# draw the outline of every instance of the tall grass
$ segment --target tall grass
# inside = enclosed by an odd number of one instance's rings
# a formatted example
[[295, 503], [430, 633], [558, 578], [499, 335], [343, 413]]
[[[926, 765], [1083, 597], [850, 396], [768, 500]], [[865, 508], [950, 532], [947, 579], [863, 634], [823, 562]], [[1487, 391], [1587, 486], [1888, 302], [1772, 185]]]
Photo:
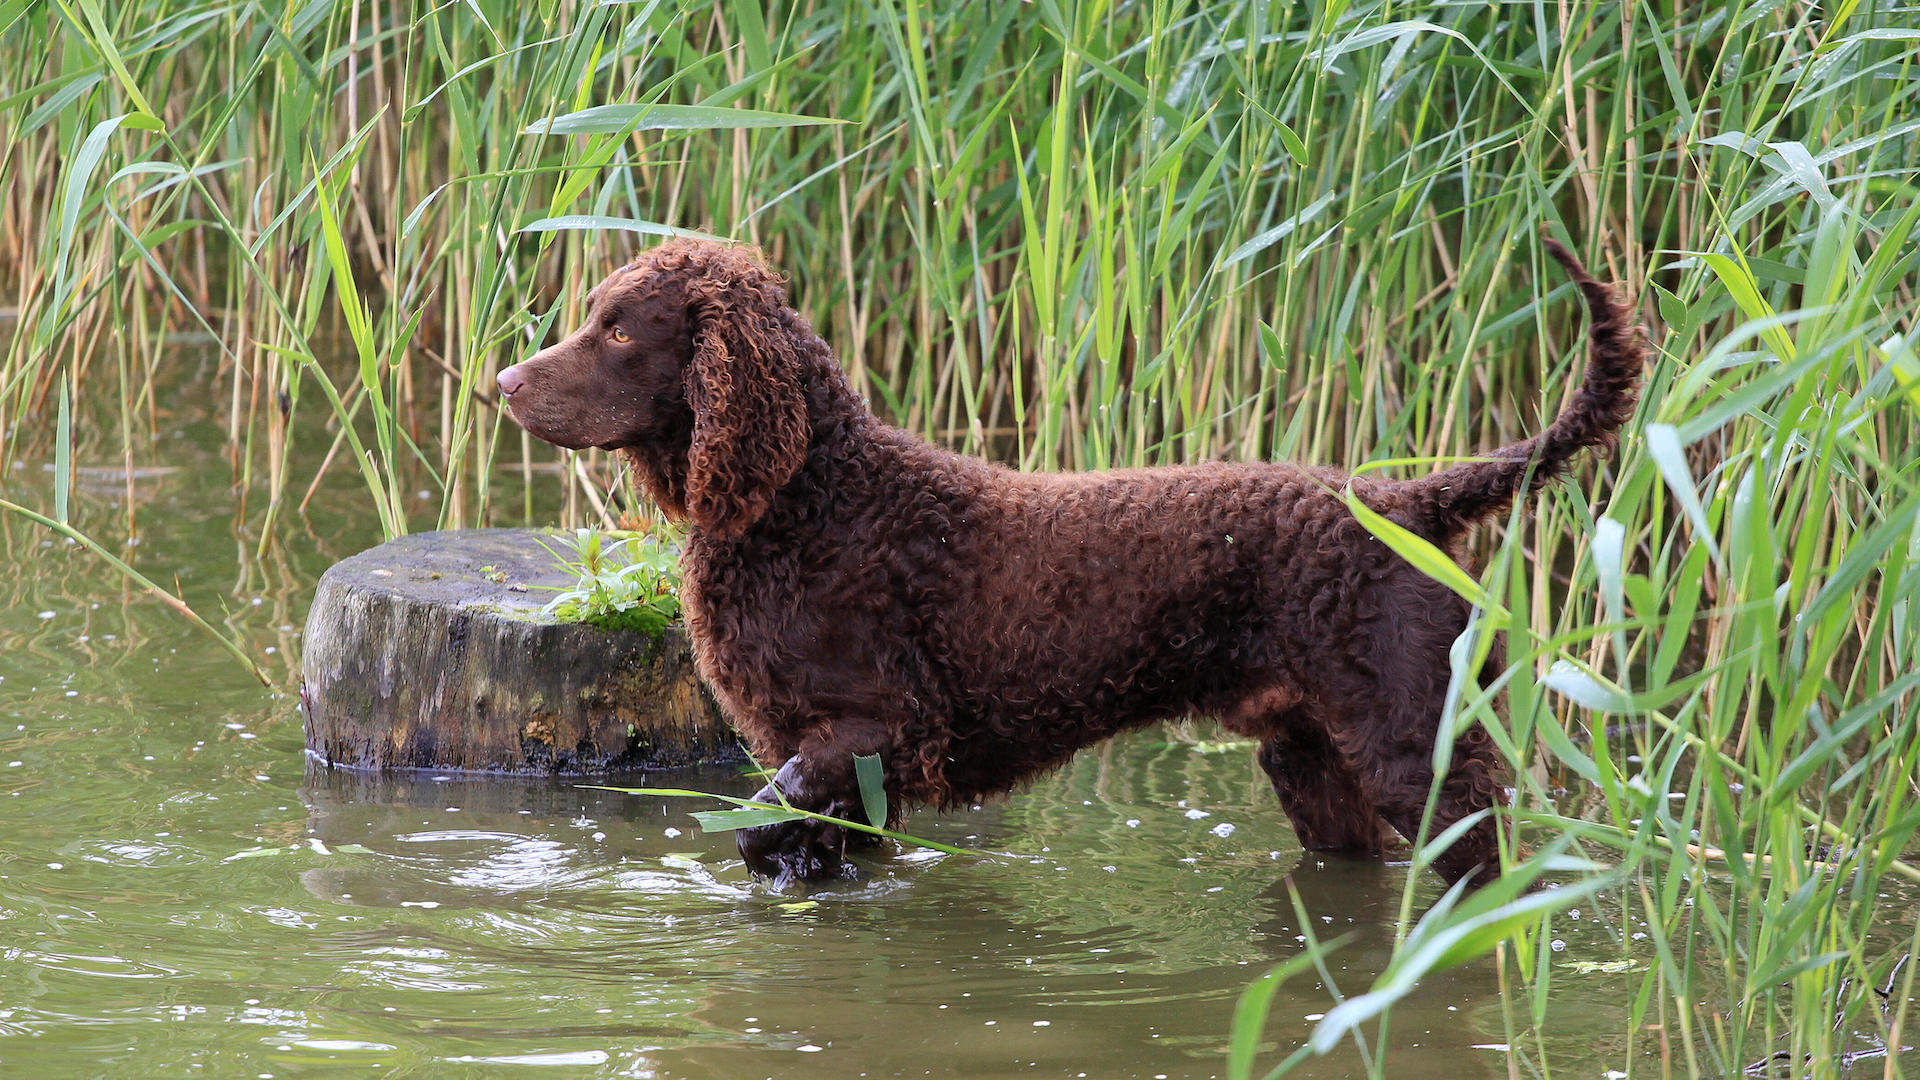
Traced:
[[[1651, 928], [1620, 947], [1638, 977], [1623, 1072], [1732, 1072], [1777, 1051], [1784, 1072], [1824, 1072], [1863, 1046], [1912, 1043], [1913, 858], [1920, 742], [1916, 594], [1920, 380], [1914, 330], [1920, 115], [1911, 10], [1885, 3], [1174, 3], [1169, 0], [947, 4], [870, 0], [759, 5], [343, 2], [295, 4], [0, 0], [0, 277], [17, 315], [0, 368], [0, 457], [51, 457], [60, 381], [119, 404], [114, 429], [73, 432], [80, 457], [145, 461], [160, 412], [150, 390], [174, 340], [201, 333], [221, 343], [234, 474], [266, 544], [320, 483], [362, 484], [386, 531], [522, 520], [493, 485], [503, 470], [563, 462], [570, 522], [618, 514], [611, 463], [534, 446], [492, 406], [492, 375], [577, 318], [585, 284], [661, 230], [689, 228], [761, 243], [881, 411], [936, 440], [1038, 469], [1283, 456], [1343, 465], [1467, 455], [1538, 430], [1570, 391], [1580, 355], [1577, 303], [1542, 261], [1534, 236], [1546, 225], [1639, 295], [1660, 350], [1639, 420], [1613, 461], [1538, 499], [1484, 542], [1479, 647], [1505, 633], [1504, 707], [1464, 689], [1448, 723], [1488, 725], [1517, 767], [1516, 824], [1533, 847], [1560, 833], [1622, 867], [1619, 917]], [[1543, 920], [1442, 905], [1420, 930], [1411, 929], [1377, 1006], [1422, 970], [1507, 939], [1500, 971], [1515, 989], [1515, 1070], [1543, 1072], [1552, 982]], [[290, 455], [293, 418], [315, 408], [330, 417], [332, 453]]]

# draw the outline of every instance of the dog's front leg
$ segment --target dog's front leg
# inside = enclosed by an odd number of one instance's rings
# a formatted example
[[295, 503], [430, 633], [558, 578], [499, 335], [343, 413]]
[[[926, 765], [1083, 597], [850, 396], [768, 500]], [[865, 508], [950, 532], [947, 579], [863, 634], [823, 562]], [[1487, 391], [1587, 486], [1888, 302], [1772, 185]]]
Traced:
[[[832, 731], [804, 740], [798, 753], [787, 760], [753, 800], [774, 805], [784, 803], [795, 808], [847, 820], [865, 820], [854, 757], [884, 752], [892, 742], [882, 724], [837, 724]], [[782, 889], [796, 882], [829, 880], [853, 876], [853, 866], [844, 859], [850, 842], [859, 843], [868, 835], [810, 818], [739, 830], [736, 835], [739, 850], [751, 872], [769, 878]]]

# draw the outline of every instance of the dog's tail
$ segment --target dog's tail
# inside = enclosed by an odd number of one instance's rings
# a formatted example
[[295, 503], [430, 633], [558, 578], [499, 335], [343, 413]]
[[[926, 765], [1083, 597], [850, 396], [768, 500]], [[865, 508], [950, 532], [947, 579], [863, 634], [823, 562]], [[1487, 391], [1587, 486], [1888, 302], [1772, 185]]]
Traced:
[[1574, 455], [1586, 447], [1612, 448], [1619, 429], [1632, 415], [1648, 350], [1645, 330], [1609, 287], [1595, 280], [1568, 250], [1551, 238], [1544, 239], [1547, 252], [1566, 269], [1585, 299], [1590, 317], [1588, 360], [1582, 386], [1569, 404], [1542, 434], [1488, 453], [1486, 459], [1467, 463], [1406, 483], [1400, 494], [1409, 497], [1404, 515], [1415, 530], [1438, 542], [1456, 537], [1474, 524], [1506, 509], [1531, 475], [1535, 482], [1544, 482], [1564, 473]]

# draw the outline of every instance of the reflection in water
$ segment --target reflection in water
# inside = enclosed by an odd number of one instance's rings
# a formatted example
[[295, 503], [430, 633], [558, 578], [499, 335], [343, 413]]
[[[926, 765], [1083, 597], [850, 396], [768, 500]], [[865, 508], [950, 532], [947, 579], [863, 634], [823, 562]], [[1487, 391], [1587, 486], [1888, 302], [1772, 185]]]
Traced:
[[[1125, 742], [1009, 804], [913, 823], [928, 836], [996, 853], [990, 861], [918, 851], [867, 859], [864, 878], [802, 898], [775, 895], [745, 876], [727, 837], [701, 835], [684, 815], [698, 803], [649, 800], [555, 784], [312, 773], [304, 790], [311, 834], [330, 850], [365, 853], [302, 872], [301, 883], [317, 900], [422, 920], [404, 942], [370, 943], [356, 930], [309, 954], [337, 962], [338, 980], [404, 993], [484, 998], [524, 982], [549, 984], [508, 1014], [480, 1010], [459, 1023], [441, 1015], [434, 1029], [479, 1037], [475, 1024], [595, 1043], [594, 1048], [441, 1056], [462, 1063], [585, 1062], [619, 1032], [655, 1076], [733, 1076], [770, 1068], [785, 1076], [842, 1076], [888, 1062], [937, 1075], [1217, 1075], [1225, 1022], [1238, 991], [1270, 962], [1299, 949], [1297, 918], [1281, 880], [1300, 857], [1244, 758], [1199, 755], [1150, 733]], [[1362, 985], [1386, 958], [1404, 869], [1312, 860], [1291, 874], [1308, 912], [1339, 912], [1321, 936], [1358, 928], [1365, 943], [1336, 957], [1336, 972]], [[674, 779], [677, 785], [738, 792], [752, 786], [730, 770]], [[1437, 986], [1432, 1005], [1457, 1026], [1461, 986]], [[1324, 1010], [1324, 994], [1303, 984], [1304, 999]]]
[[[1013, 800], [951, 815], [915, 817], [914, 831], [990, 854], [985, 858], [887, 850], [863, 859], [864, 877], [804, 897], [777, 894], [746, 876], [728, 836], [703, 834], [687, 815], [703, 801], [646, 799], [559, 783], [415, 776], [383, 779], [306, 767], [290, 708], [237, 681], [212, 691], [201, 674], [140, 714], [95, 704], [113, 677], [81, 672], [65, 718], [26, 715], [0, 737], [0, 761], [32, 762], [1, 776], [10, 837], [0, 868], [0, 1052], [6, 1075], [84, 1060], [101, 1075], [292, 1075], [345, 1067], [405, 1075], [509, 1075], [545, 1067], [566, 1075], [685, 1077], [1007, 1076], [1216, 1077], [1236, 996], [1273, 962], [1296, 955], [1304, 935], [1348, 939], [1328, 967], [1341, 992], [1364, 990], [1388, 962], [1406, 867], [1302, 857], [1251, 760], [1150, 729], [1098, 749]], [[1491, 966], [1480, 963], [1428, 980], [1394, 1017], [1394, 1077], [1505, 1076], [1508, 1026]], [[1635, 975], [1556, 980], [1552, 1061], [1616, 1067]], [[1556, 927], [1569, 958], [1618, 959], [1634, 924], [1614, 902]], [[1267, 1035], [1273, 1046], [1298, 1044], [1332, 1001], [1315, 976], [1282, 987]], [[671, 777], [675, 785], [742, 794], [754, 782], [731, 769]], [[1352, 1076], [1359, 1058], [1350, 1048], [1305, 1065], [1302, 1076]]]
[[[1366, 988], [1388, 962], [1406, 867], [1302, 857], [1251, 761], [1151, 729], [1100, 748], [1013, 800], [951, 815], [915, 817], [910, 827], [932, 838], [990, 853], [986, 858], [884, 850], [863, 859], [864, 877], [804, 897], [777, 894], [746, 876], [728, 836], [703, 834], [687, 815], [703, 801], [645, 799], [562, 783], [359, 775], [305, 768], [291, 709], [238, 682], [210, 691], [201, 675], [143, 714], [95, 704], [108, 677], [82, 672], [67, 717], [25, 716], [0, 737], [0, 761], [26, 761], [3, 789], [10, 835], [0, 875], [0, 1061], [8, 1076], [83, 1060], [102, 1075], [292, 1075], [345, 1067], [405, 1075], [509, 1075], [545, 1067], [566, 1075], [681, 1077], [1011, 1076], [1216, 1077], [1236, 996], [1272, 963], [1297, 954], [1305, 933], [1348, 941], [1328, 962], [1335, 985], [1348, 994]], [[1428, 980], [1394, 1017], [1394, 1077], [1505, 1076], [1508, 1023], [1491, 966], [1479, 963]], [[1618, 1036], [1637, 975], [1557, 979], [1551, 1059], [1595, 1074], [1622, 1062]], [[1618, 959], [1635, 925], [1614, 900], [1555, 926], [1569, 958]], [[1327, 989], [1308, 976], [1280, 990], [1267, 1037], [1295, 1046], [1332, 1003]], [[754, 783], [731, 769], [671, 777], [676, 785], [741, 794]], [[1302, 1076], [1352, 1076], [1359, 1058], [1350, 1048], [1305, 1065]]]

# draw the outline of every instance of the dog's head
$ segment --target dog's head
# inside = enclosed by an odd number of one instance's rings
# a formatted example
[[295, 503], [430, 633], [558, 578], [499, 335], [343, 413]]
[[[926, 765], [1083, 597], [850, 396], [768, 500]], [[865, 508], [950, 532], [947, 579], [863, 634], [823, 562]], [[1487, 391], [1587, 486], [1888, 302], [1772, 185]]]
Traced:
[[665, 512], [719, 538], [737, 535], [758, 519], [803, 461], [809, 434], [796, 337], [806, 331], [787, 304], [783, 284], [747, 247], [674, 239], [614, 272], [589, 293], [586, 323], [569, 337], [498, 374], [501, 396], [512, 418], [536, 437], [566, 448], [628, 450], [654, 474], [643, 478]]

